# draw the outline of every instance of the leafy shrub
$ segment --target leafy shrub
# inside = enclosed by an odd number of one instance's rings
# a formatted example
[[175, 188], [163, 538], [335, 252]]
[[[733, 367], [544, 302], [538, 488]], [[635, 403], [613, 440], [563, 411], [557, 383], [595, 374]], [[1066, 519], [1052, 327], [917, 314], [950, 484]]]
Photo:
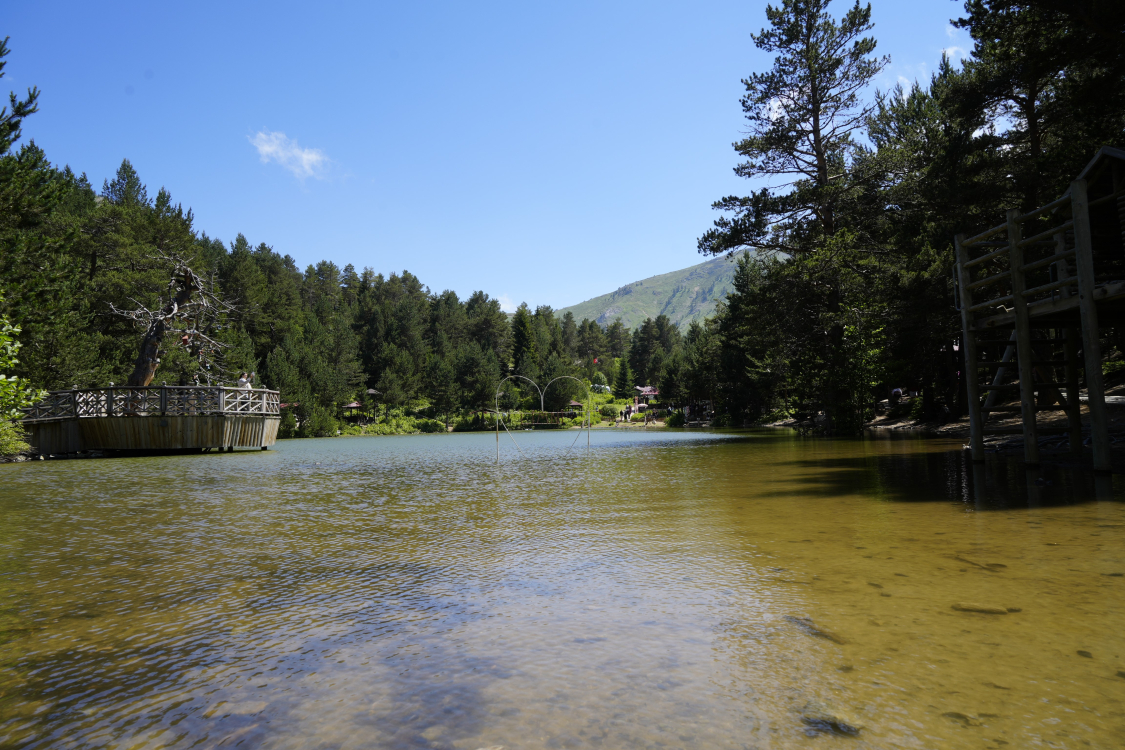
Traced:
[[447, 431], [444, 423], [435, 419], [418, 419], [416, 422], [416, 427], [419, 432], [426, 433], [443, 433]]
[[775, 422], [784, 421], [789, 419], [793, 416], [787, 410], [779, 408], [763, 414], [758, 421], [760, 423], [767, 424]]
[[599, 415], [615, 419], [616, 419], [620, 412], [620, 408], [618, 406], [611, 404], [603, 405], [599, 410]]
[[278, 431], [278, 437], [281, 439], [294, 438], [297, 432], [297, 422], [295, 414], [289, 409], [282, 410]]
[[20, 425], [6, 419], [0, 418], [0, 456], [8, 457], [17, 455], [31, 449], [26, 440], [26, 436]]
[[[453, 425], [453, 432], [492, 430], [495, 428], [495, 419], [490, 415], [482, 419], [479, 414], [475, 414], [470, 418], [460, 418]], [[510, 426], [519, 423], [520, 416], [520, 412], [511, 412], [509, 416], [504, 418], [504, 422]]]
[[676, 410], [666, 418], [665, 423], [667, 427], [683, 427], [686, 421], [683, 410]]
[[925, 416], [923, 408], [923, 400], [920, 396], [912, 399], [911, 403], [910, 414], [911, 419], [918, 420], [922, 419]]
[[303, 437], [323, 437], [336, 435], [338, 428], [338, 423], [328, 410], [319, 406], [313, 406], [307, 418], [300, 426], [299, 434]]

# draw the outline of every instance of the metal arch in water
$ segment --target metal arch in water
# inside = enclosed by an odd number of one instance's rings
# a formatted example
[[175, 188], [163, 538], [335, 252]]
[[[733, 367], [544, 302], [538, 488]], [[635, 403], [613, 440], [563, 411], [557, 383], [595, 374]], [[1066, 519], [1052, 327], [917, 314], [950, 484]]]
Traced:
[[[571, 379], [578, 383], [584, 388], [587, 399], [587, 413], [584, 420], [588, 441], [587, 447], [590, 448], [590, 431], [592, 427], [592, 421], [589, 414], [590, 402], [589, 404], [590, 391], [585, 382], [573, 376], [565, 375], [553, 378], [541, 389], [536, 382], [525, 376], [516, 374], [507, 376], [499, 382], [494, 399], [496, 427], [496, 463], [499, 464], [499, 428], [501, 421], [498, 401], [501, 394], [500, 389], [507, 380], [517, 378], [524, 380], [533, 385], [540, 394], [541, 404], [541, 412], [545, 412], [545, 392], [554, 382], [564, 379]], [[505, 423], [505, 430], [521, 455], [522, 451]], [[575, 443], [580, 435], [575, 437]]]

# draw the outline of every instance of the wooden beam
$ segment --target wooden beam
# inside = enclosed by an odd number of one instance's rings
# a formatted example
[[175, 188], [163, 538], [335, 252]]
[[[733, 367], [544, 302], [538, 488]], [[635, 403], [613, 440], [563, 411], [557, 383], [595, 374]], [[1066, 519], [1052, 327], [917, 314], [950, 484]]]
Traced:
[[1018, 366], [1022, 412], [1025, 462], [1029, 465], [1037, 465], [1039, 461], [1038, 440], [1036, 428], [1036, 417], [1035, 386], [1033, 376], [1033, 365], [1034, 353], [1032, 347], [1030, 320], [1025, 295], [1025, 276], [1023, 268], [1023, 250], [1020, 244], [1022, 228], [1019, 222], [1020, 212], [1013, 209], [1007, 212], [1007, 220], [1013, 303], [1016, 326], [1016, 353]]
[[[1014, 330], [1010, 337], [997, 370], [992, 381], [992, 386], [1000, 386], [1007, 371], [1007, 366], [1015, 352], [1014, 342], [1016, 337]], [[984, 405], [984, 410], [989, 410], [995, 402], [998, 392], [996, 389], [989, 392]]]
[[980, 405], [980, 393], [976, 365], [978, 358], [978, 349], [974, 331], [971, 324], [972, 291], [968, 288], [969, 280], [969, 273], [966, 267], [968, 252], [962, 243], [964, 237], [960, 234], [955, 237], [956, 265], [963, 332], [962, 347], [965, 360], [965, 366], [963, 375], [968, 393], [971, 457], [973, 462], [984, 462], [983, 422]]
[[981, 399], [980, 384], [976, 379], [976, 364], [979, 354], [976, 344], [976, 335], [972, 328], [972, 313], [968, 310], [973, 304], [973, 292], [969, 288], [969, 271], [964, 267], [969, 258], [969, 252], [962, 243], [965, 236], [959, 233], [953, 241], [957, 256], [957, 294], [961, 304], [961, 349], [965, 356], [965, 367], [964, 371], [965, 387], [969, 392], [969, 440], [973, 461], [984, 461], [984, 424], [981, 414]]
[[1111, 467], [1108, 419], [1105, 405], [1101, 363], [1098, 316], [1095, 296], [1096, 286], [1093, 264], [1092, 236], [1089, 218], [1086, 180], [1078, 180], [1071, 183], [1072, 214], [1074, 226], [1077, 274], [1079, 280], [1078, 293], [1089, 408], [1090, 412], [1095, 471], [1110, 471]]
[[[1066, 298], [1051, 298], [1033, 302], [1027, 306], [1033, 321], [1041, 316], [1075, 310], [1080, 307], [1078, 295]], [[1115, 301], [1125, 298], [1125, 281], [1117, 281], [1103, 284], [1095, 288], [1093, 299], [1098, 302]], [[976, 320], [973, 324], [975, 330], [981, 330], [1011, 326], [1014, 322], [1014, 312], [1000, 314]]]
[[[1070, 449], [1072, 455], [1080, 456], [1082, 452], [1082, 439], [1079, 376], [1080, 364], [1078, 356], [1078, 344], [1079, 329], [1072, 327], [1064, 328], [1064, 379], [1066, 383], [1067, 404], [1066, 408]], [[1071, 277], [1068, 258], [1075, 256], [1075, 251], [1067, 249], [1065, 232], [1059, 232], [1053, 236], [1056, 244], [1054, 257], [1058, 259], [1055, 264], [1056, 278]], [[1078, 292], [1073, 288], [1067, 287], [1059, 292], [1065, 298], [1076, 296]]]

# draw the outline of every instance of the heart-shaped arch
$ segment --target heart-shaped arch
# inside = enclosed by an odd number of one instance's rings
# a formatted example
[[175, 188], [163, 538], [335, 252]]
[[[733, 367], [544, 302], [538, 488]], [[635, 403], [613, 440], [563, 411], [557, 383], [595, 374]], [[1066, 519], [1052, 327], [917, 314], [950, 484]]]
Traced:
[[[573, 376], [565, 375], [554, 378], [541, 388], [535, 381], [525, 376], [515, 374], [504, 377], [498, 385], [495, 396], [496, 446], [496, 463], [499, 464], [499, 428], [502, 423], [499, 407], [499, 398], [503, 384], [509, 380], [516, 379], [524, 380], [535, 387], [540, 396], [541, 406], [541, 412], [545, 412], [545, 394], [553, 383], [566, 379], [573, 380], [581, 385], [585, 391], [587, 402], [586, 414], [584, 418], [584, 427], [587, 433], [587, 448], [590, 448], [590, 430], [592, 426], [592, 421], [589, 414], [590, 408], [589, 400], [590, 392], [588, 385], [583, 381]], [[517, 448], [523, 454], [506, 424], [504, 425], [505, 430]], [[575, 439], [575, 443], [581, 434], [581, 430]]]

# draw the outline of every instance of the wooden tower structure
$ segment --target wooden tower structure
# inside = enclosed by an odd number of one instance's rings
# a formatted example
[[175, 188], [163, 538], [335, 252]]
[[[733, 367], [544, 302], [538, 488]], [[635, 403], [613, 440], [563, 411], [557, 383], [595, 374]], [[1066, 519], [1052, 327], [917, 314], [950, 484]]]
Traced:
[[[1100, 339], [1102, 328], [1125, 325], [1125, 151], [1104, 146], [1059, 199], [1026, 213], [1008, 210], [1006, 222], [971, 237], [956, 236], [956, 278], [961, 315], [973, 461], [984, 460], [984, 436], [992, 431], [985, 425], [991, 414], [1010, 412], [1021, 414], [1026, 463], [1038, 464], [1041, 428], [1036, 423], [1037, 410], [1065, 409], [1071, 452], [1081, 454], [1084, 442], [1079, 402], [1088, 401], [1091, 425], [1090, 433], [1095, 471], [1110, 470], [1110, 442], [1102, 374]], [[1018, 404], [1003, 403], [1018, 395]]]

